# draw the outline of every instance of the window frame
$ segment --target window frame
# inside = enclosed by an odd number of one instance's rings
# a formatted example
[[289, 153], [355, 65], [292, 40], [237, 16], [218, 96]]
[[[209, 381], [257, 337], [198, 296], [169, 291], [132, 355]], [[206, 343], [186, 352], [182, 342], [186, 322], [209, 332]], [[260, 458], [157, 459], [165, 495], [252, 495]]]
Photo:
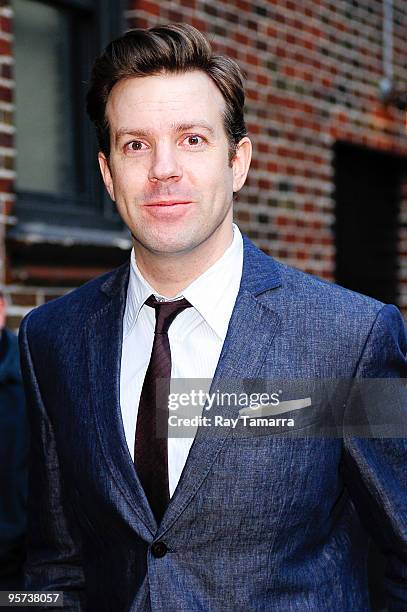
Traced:
[[[124, 30], [124, 0], [32, 0], [59, 8], [72, 10], [71, 35], [78, 43], [71, 46], [72, 60], [72, 70], [70, 75], [73, 105], [72, 125], [77, 135], [74, 144], [74, 155], [78, 187], [78, 192], [73, 194], [50, 194], [16, 189], [16, 201], [13, 209], [17, 222], [11, 233], [16, 237], [19, 233], [19, 227], [25, 233], [27, 224], [40, 225], [45, 239], [49, 231], [53, 233], [52, 227], [59, 226], [96, 229], [117, 232], [123, 231], [124, 226], [103, 185], [97, 162], [97, 145], [95, 131], [85, 112], [85, 97], [92, 64], [95, 58], [112, 39], [120, 35]], [[80, 77], [73, 79], [73, 73], [79, 65]]]

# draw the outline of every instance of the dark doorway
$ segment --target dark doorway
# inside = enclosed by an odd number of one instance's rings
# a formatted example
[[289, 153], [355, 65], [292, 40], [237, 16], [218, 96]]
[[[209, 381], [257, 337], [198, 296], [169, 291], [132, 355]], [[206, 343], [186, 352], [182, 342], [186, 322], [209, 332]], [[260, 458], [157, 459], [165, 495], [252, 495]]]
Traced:
[[[336, 269], [336, 280], [338, 284], [388, 303], [397, 303], [398, 291], [398, 232], [401, 178], [407, 175], [407, 159], [398, 156], [339, 141], [334, 148], [335, 217]], [[376, 544], [371, 539], [368, 558], [368, 571], [371, 609], [375, 612], [382, 611], [386, 608], [384, 586], [385, 559]]]
[[398, 156], [346, 143], [337, 143], [334, 148], [335, 211], [336, 269], [336, 280], [338, 284], [388, 303], [396, 303], [398, 294], [397, 267], [398, 217], [400, 205], [400, 186], [402, 174], [407, 172], [407, 160]]

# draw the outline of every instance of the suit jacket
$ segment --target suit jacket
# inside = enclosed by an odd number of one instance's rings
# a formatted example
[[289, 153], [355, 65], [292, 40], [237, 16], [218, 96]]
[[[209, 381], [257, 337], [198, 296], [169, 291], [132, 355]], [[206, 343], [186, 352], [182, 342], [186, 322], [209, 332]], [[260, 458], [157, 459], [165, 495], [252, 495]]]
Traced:
[[[262, 430], [262, 435], [242, 435], [242, 428], [224, 427], [220, 436], [207, 427], [199, 427], [178, 485], [158, 528], [138, 479], [125, 440], [119, 400], [122, 325], [129, 271], [127, 264], [32, 312], [22, 322], [20, 338], [32, 431], [27, 589], [64, 590], [67, 610], [100, 612], [179, 611], [364, 611], [369, 610], [366, 571], [367, 530], [373, 535], [388, 557], [387, 586], [390, 611], [407, 610], [407, 560], [405, 439], [347, 435], [333, 436], [308, 436], [311, 424], [304, 409], [293, 433]], [[407, 344], [403, 321], [397, 309], [331, 284], [274, 261], [245, 238], [242, 281], [211, 388], [228, 379], [244, 381], [276, 379], [287, 380], [364, 379], [405, 377]], [[218, 410], [226, 417], [238, 409], [224, 406]]]

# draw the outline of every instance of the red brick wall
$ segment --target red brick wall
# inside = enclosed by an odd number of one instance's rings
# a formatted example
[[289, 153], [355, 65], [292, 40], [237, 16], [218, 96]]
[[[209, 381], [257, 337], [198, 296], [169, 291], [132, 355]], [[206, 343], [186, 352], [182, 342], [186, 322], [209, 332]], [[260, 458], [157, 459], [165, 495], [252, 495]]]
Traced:
[[15, 153], [14, 146], [13, 105], [12, 36], [11, 32], [12, 26], [12, 13], [8, 2], [0, 1], [0, 8], [0, 284], [5, 282], [5, 249], [4, 236], [6, 226], [12, 222], [11, 214], [13, 201], [14, 161]]

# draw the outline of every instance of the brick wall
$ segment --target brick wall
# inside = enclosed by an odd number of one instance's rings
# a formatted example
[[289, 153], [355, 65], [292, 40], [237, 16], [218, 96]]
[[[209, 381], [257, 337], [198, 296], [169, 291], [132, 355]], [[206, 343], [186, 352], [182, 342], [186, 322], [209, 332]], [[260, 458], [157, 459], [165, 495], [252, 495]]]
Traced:
[[[14, 88], [13, 75], [12, 30], [12, 10], [9, 2], [1, 1], [0, 6], [0, 286], [3, 286], [10, 305], [9, 310], [9, 322], [13, 327], [17, 327], [18, 319], [14, 319], [13, 310], [9, 288], [3, 284], [7, 282], [6, 273], [6, 251], [5, 238], [6, 228], [15, 221], [12, 215], [14, 196], [13, 192], [15, 175], [14, 169], [15, 151], [14, 147], [13, 102], [13, 92]], [[17, 291], [22, 290], [18, 287]]]
[[12, 23], [11, 19], [12, 13], [10, 8], [6, 2], [0, 2], [0, 283], [5, 283], [5, 260], [6, 256], [4, 239], [6, 226], [12, 222], [11, 213], [13, 200], [14, 160], [15, 152], [13, 145], [13, 106], [12, 102], [13, 94], [12, 65], [12, 40], [11, 29]]
[[[154, 0], [129, 0], [126, 16], [129, 27], [144, 27], [172, 21], [187, 21], [209, 36], [215, 50], [235, 58], [247, 74], [247, 122], [255, 153], [247, 184], [239, 196], [236, 206], [236, 218], [241, 228], [251, 236], [260, 247], [286, 262], [328, 279], [333, 279], [335, 265], [334, 220], [333, 146], [337, 139], [407, 155], [407, 142], [402, 111], [382, 105], [378, 98], [378, 83], [382, 76], [382, 2], [378, 0], [326, 0], [305, 0], [299, 3], [289, 0], [255, 1], [175, 0], [158, 2]], [[0, 2], [0, 199], [2, 210], [0, 218], [0, 283], [4, 281], [4, 243], [2, 236], [7, 219], [11, 222], [13, 166], [12, 85], [10, 3]], [[400, 89], [407, 89], [407, 44], [405, 35], [407, 23], [407, 2], [394, 0], [394, 70]], [[14, 322], [32, 306], [41, 303], [47, 296], [63, 292], [64, 288], [25, 287], [21, 284], [9, 288], [12, 295], [10, 312]], [[407, 212], [404, 195], [400, 222], [400, 302], [407, 310]]]

